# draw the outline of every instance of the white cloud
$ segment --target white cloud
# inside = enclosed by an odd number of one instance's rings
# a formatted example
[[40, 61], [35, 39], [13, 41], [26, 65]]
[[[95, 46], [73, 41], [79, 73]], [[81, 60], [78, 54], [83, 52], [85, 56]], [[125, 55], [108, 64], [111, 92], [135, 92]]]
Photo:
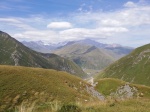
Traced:
[[128, 29], [121, 27], [105, 27], [101, 28], [91, 29], [81, 28], [77, 28], [65, 30], [60, 32], [60, 36], [65, 37], [67, 39], [71, 38], [75, 38], [82, 39], [91, 37], [92, 38], [100, 38], [98, 39], [102, 38], [106, 38], [104, 37], [115, 35], [113, 34], [118, 33], [127, 32], [128, 30]]
[[24, 39], [30, 41], [28, 40], [33, 41], [41, 40], [44, 41], [46, 43], [50, 43], [48, 42], [53, 43], [59, 42], [60, 38], [59, 40], [59, 37], [55, 31], [44, 30], [40, 31], [42, 30], [33, 30], [31, 31], [26, 31], [21, 33], [17, 33], [13, 35], [12, 36], [17, 39], [20, 40]]
[[68, 22], [53, 22], [49, 24], [48, 23], [47, 28], [56, 29], [62, 29], [71, 28], [72, 26], [72, 24]]
[[108, 26], [121, 26], [122, 24], [120, 21], [112, 19], [108, 18], [110, 19], [107, 19], [101, 20], [101, 24]]
[[[0, 18], [0, 22], [3, 22], [0, 24], [4, 24], [5, 25], [3, 26], [7, 25], [11, 26], [22, 29], [27, 30], [34, 30], [34, 28], [27, 24], [26, 24], [18, 19], [12, 18]], [[4, 22], [5, 22], [6, 23], [4, 23]]]
[[0, 18], [0, 21], [3, 22], [16, 23], [22, 23], [16, 19], [12, 18]]
[[138, 7], [136, 6], [138, 5], [131, 1], [129, 1], [123, 5], [126, 7]]
[[[29, 18], [0, 18], [0, 23], [1, 21], [0, 27], [13, 31], [15, 32], [11, 33], [17, 39], [23, 39], [34, 40], [34, 41], [38, 40], [42, 40], [46, 42], [57, 43], [55, 42], [60, 42], [68, 40], [75, 40], [89, 38], [100, 39], [105, 38], [103, 42], [127, 44], [136, 46], [139, 41], [139, 44], [141, 40], [138, 38], [142, 37], [142, 44], [143, 43], [150, 42], [149, 38], [150, 32], [150, 6], [148, 5], [141, 5], [140, 2], [136, 3], [131, 2], [127, 2], [121, 10], [114, 11], [108, 12], [99, 11], [97, 12], [81, 13], [75, 13], [70, 15], [70, 17], [62, 18], [53, 18], [49, 19], [49, 17], [37, 16], [33, 16]], [[63, 21], [61, 22], [52, 22], [54, 21]], [[17, 30], [19, 29], [23, 29], [21, 31]], [[134, 44], [135, 40], [137, 42]], [[46, 29], [49, 28], [51, 29]]]

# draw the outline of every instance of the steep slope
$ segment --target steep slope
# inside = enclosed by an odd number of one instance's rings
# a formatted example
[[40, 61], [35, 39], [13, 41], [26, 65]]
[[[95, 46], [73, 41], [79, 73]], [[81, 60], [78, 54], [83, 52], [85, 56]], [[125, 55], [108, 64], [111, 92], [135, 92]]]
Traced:
[[72, 61], [67, 59], [54, 54], [41, 54], [49, 60], [47, 61], [49, 61], [55, 65], [55, 67], [63, 71], [67, 71], [72, 74], [74, 74], [79, 77], [84, 78], [88, 77], [87, 76], [87, 75], [77, 64]]
[[122, 79], [122, 80], [134, 83], [141, 84], [145, 85], [150, 86], [150, 44], [147, 44], [147, 45], [140, 47], [136, 49], [131, 53], [125, 57], [117, 61], [104, 70], [97, 78], [104, 77], [106, 77]]
[[79, 101], [84, 102], [85, 100], [89, 100], [90, 98], [94, 99], [93, 98], [90, 94], [89, 95], [86, 89], [86, 86], [90, 86], [80, 79], [65, 72], [58, 71], [45, 69], [39, 68], [18, 67], [10, 66], [0, 66], [0, 111], [10, 109], [22, 104], [25, 104], [22, 106], [32, 106], [33, 102], [35, 104], [42, 105], [42, 103], [57, 101], [61, 101], [63, 103], [69, 103]]
[[[73, 62], [60, 57], [55, 55], [56, 56], [55, 58], [53, 54], [48, 54], [53, 56], [52, 57], [52, 59], [50, 59], [51, 57], [47, 58], [45, 55], [34, 51], [26, 47], [22, 44], [7, 34], [3, 32], [0, 31], [0, 64], [3, 65], [10, 65], [21, 66], [34, 67], [49, 68], [59, 70], [64, 70], [70, 73], [77, 75], [81, 77], [85, 77], [86, 75], [82, 70], [81, 68], [75, 66], [77, 65]], [[51, 60], [54, 59], [56, 58], [55, 62]], [[63, 63], [63, 66], [59, 66], [57, 65], [62, 65]], [[58, 62], [57, 59], [59, 58], [60, 58]]]
[[97, 47], [89, 45], [82, 44], [76, 43], [72, 43], [74, 44], [70, 44], [63, 47], [55, 51], [54, 52], [54, 53], [63, 57], [66, 57], [73, 60], [73, 61], [81, 67], [83, 68], [90, 69], [100, 69], [98, 70], [102, 69], [114, 61], [116, 60], [101, 49], [98, 49]]

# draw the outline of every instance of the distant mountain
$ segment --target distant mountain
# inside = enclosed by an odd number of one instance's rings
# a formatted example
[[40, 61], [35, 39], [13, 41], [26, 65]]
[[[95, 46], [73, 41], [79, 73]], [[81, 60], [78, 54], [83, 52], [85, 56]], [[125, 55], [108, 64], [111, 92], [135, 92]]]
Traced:
[[45, 44], [41, 41], [29, 41], [31, 42], [22, 41], [23, 44], [28, 47], [32, 49], [33, 50], [43, 53], [49, 53], [53, 51], [53, 50], [60, 49], [66, 46], [76, 43], [81, 44], [94, 46], [101, 49], [104, 49], [111, 55], [115, 58], [117, 59], [122, 57], [130, 53], [133, 49], [134, 48], [122, 46], [118, 44], [106, 44], [100, 43], [96, 41], [89, 39], [86, 39], [77, 41], [64, 42], [56, 44], [50, 44], [52, 43], [46, 44]]
[[150, 44], [147, 44], [147, 45], [140, 47], [134, 50], [133, 52], [117, 61], [105, 69], [97, 78], [104, 77], [113, 78], [117, 78], [126, 81], [134, 83], [141, 84], [145, 85], [150, 86]]
[[64, 46], [70, 45], [76, 43], [84, 45], [88, 45], [95, 46], [96, 47], [104, 50], [109, 54], [115, 58], [118, 59], [130, 53], [134, 48], [125, 46], [122, 46], [118, 44], [105, 44], [89, 39], [83, 39], [85, 40], [74, 41], [70, 42]]
[[59, 43], [55, 44], [50, 43], [46, 44], [44, 42], [40, 41], [32, 41], [26, 42], [28, 41], [22, 41], [21, 43], [30, 48], [33, 50], [37, 51], [38, 52], [45, 53], [49, 53], [53, 50], [57, 49], [57, 48], [66, 44], [66, 42]]
[[54, 53], [61, 56], [72, 60], [81, 67], [85, 69], [95, 69], [99, 70], [104, 68], [108, 65], [115, 61], [115, 59], [103, 50], [91, 45], [76, 43], [71, 43], [73, 44], [66, 45], [63, 47], [54, 51], [53, 53]]
[[61, 70], [66, 71], [72, 74], [82, 77], [86, 77], [86, 75], [80, 67], [79, 67], [73, 62], [69, 60], [65, 59], [53, 54], [45, 54], [39, 53], [30, 49], [10, 36], [8, 34], [1, 31], [0, 32], [0, 64], [3, 65], [10, 65], [21, 66], [34, 67], [38, 67], [52, 69]]
[[50, 53], [50, 51], [55, 49], [58, 48], [52, 45], [48, 45], [44, 44], [42, 41], [32, 41], [28, 42], [26, 41], [22, 41], [23, 44], [28, 47], [32, 49], [33, 50], [43, 53]]
[[133, 48], [126, 47], [116, 44], [106, 44], [100, 43], [90, 39], [84, 39], [86, 40], [72, 41], [68, 42], [66, 45], [62, 46], [52, 52], [63, 57], [68, 58], [72, 60], [77, 64], [84, 69], [100, 70], [104, 68], [116, 60], [130, 53], [133, 49]]

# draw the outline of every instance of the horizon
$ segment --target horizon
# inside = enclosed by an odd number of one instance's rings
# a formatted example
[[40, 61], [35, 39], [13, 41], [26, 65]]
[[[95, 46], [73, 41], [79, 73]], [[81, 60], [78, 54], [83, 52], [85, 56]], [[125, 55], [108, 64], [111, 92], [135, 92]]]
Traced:
[[70, 0], [65, 1], [63, 0], [62, 1], [46, 0], [43, 2], [39, 0], [28, 1], [22, 0], [6, 0], [4, 1], [0, 1], [0, 14], [1, 12], [0, 19], [0, 30], [5, 32], [9, 34], [16, 39], [20, 41], [42, 41], [46, 43], [56, 43], [89, 39], [97, 41], [101, 43], [109, 44], [113, 44], [113, 43], [136, 48], [137, 47], [150, 43], [150, 36], [149, 38], [150, 32], [150, 0], [123, 0], [121, 1], [117, 0], [112, 2], [111, 0], [94, 0], [96, 1], [91, 0], [87, 2], [86, 0], [78, 0], [74, 1]]

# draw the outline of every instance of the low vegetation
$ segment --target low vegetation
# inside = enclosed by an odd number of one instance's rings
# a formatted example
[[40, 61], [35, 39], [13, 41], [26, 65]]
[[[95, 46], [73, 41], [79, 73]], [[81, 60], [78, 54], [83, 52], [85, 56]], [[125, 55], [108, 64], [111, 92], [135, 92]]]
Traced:
[[11, 112], [117, 112], [149, 112], [150, 110], [150, 100], [142, 99], [133, 99], [121, 101], [111, 100], [113, 99], [107, 99], [107, 101], [105, 102], [97, 102], [84, 103], [80, 103], [80, 105], [76, 104], [64, 104], [53, 102], [46, 103], [42, 105], [38, 106], [24, 107], [23, 105], [20, 107], [16, 107], [16, 109]]
[[[96, 81], [97, 83], [96, 87], [95, 85], [96, 90], [100, 92], [101, 93], [106, 96], [110, 96], [113, 95], [111, 96], [117, 98], [120, 96], [112, 96], [115, 95], [111, 93], [117, 93], [118, 89], [119, 91], [121, 86], [123, 90], [123, 88], [126, 84], [126, 91], [124, 91], [124, 93], [133, 92], [133, 96], [132, 94], [131, 98], [137, 98], [141, 97], [146, 99], [148, 98], [149, 100], [150, 96], [150, 87], [136, 84], [129, 83], [121, 80], [109, 78], [104, 78], [106, 79], [101, 79]], [[132, 89], [131, 91], [129, 90]], [[128, 85], [128, 89], [127, 87]]]
[[96, 77], [96, 79], [105, 78], [115, 78], [123, 80], [131, 83], [140, 84], [148, 86], [150, 86], [150, 75], [149, 77], [150, 71], [150, 44], [147, 44], [147, 45], [140, 47], [134, 50], [133, 52], [117, 61], [108, 67]]
[[61, 101], [62, 103], [75, 102], [79, 102], [77, 101], [84, 102], [93, 99], [90, 94], [87, 93], [86, 88], [87, 83], [86, 83], [80, 79], [65, 72], [57, 71], [53, 70], [49, 70], [37, 68], [20, 67], [6, 66], [0, 66], [0, 110], [11, 109], [18, 105], [19, 105], [23, 102], [28, 105], [37, 104], [41, 104], [45, 102], [49, 102], [57, 100], [57, 101]]

